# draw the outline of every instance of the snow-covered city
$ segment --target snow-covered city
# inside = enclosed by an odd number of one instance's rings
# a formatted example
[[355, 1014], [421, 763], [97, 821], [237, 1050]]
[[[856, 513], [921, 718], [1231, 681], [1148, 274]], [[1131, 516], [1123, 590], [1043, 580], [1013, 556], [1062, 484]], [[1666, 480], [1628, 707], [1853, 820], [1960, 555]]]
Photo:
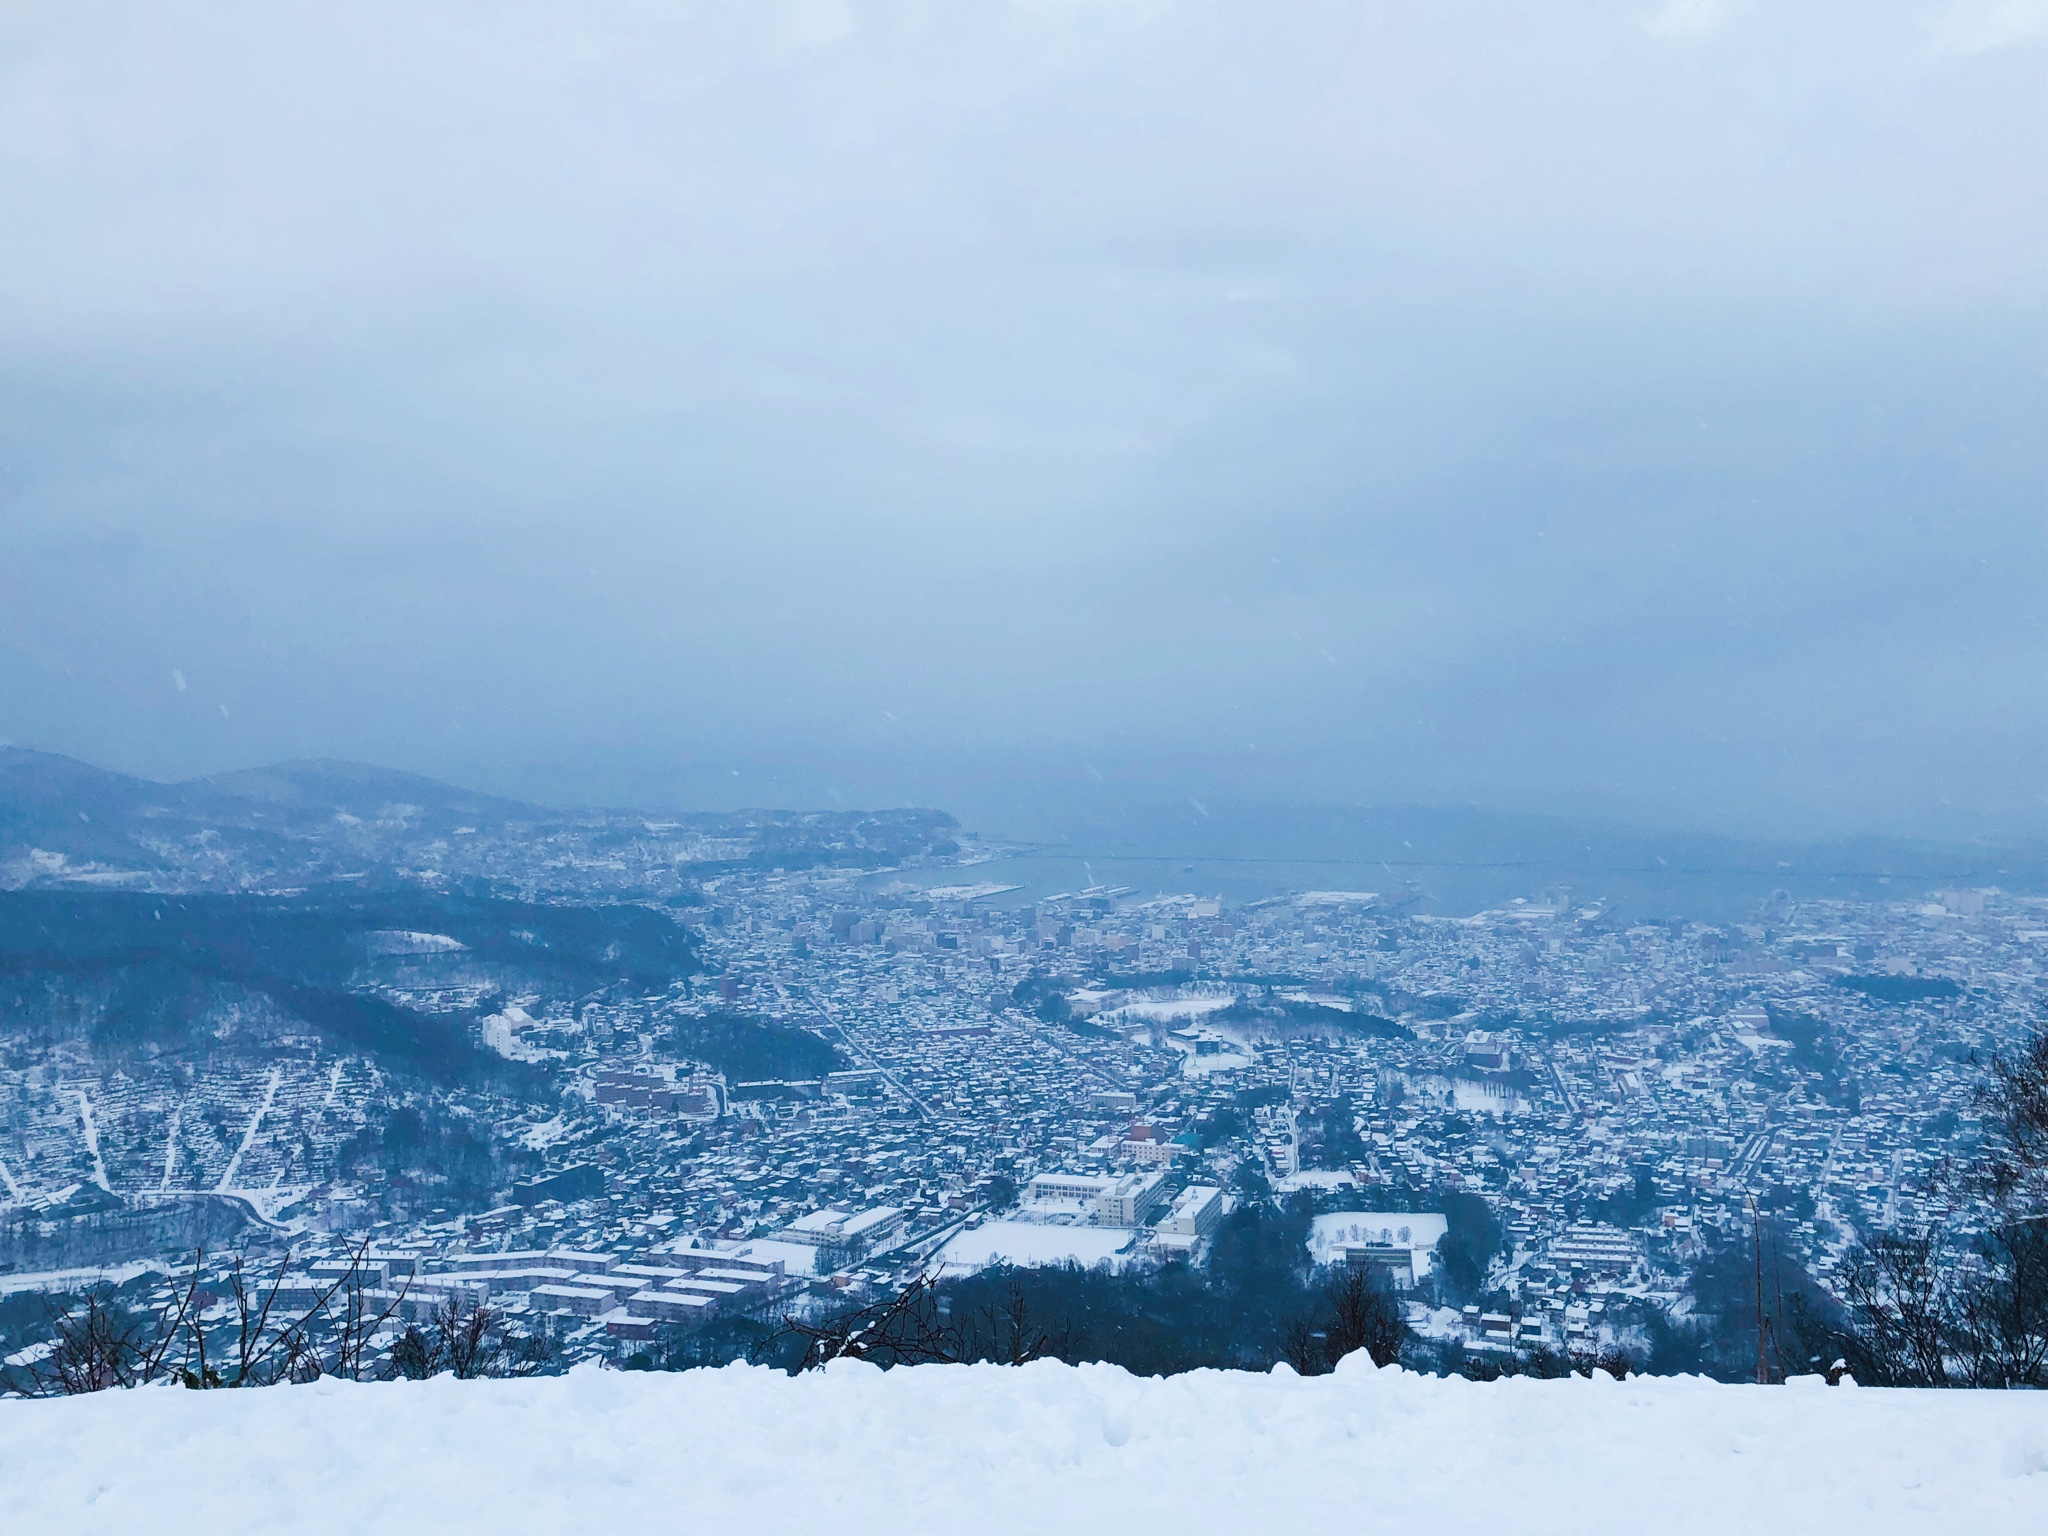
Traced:
[[[776, 1320], [889, 1296], [917, 1277], [1068, 1266], [1135, 1273], [1206, 1265], [1218, 1227], [1248, 1199], [1296, 1213], [1306, 1267], [1365, 1266], [1399, 1298], [1408, 1329], [1441, 1362], [1612, 1351], [1644, 1368], [1747, 1369], [1736, 1338], [1754, 1332], [1728, 1277], [1767, 1246], [1775, 1291], [1827, 1292], [1872, 1234], [1948, 1220], [1943, 1172], [1979, 1139], [1984, 1063], [2023, 1041], [2048, 989], [2048, 899], [1987, 887], [1905, 891], [1892, 901], [1764, 896], [1740, 922], [1647, 919], [1587, 892], [1545, 889], [1467, 914], [1422, 910], [1415, 892], [1313, 891], [1251, 899], [1097, 886], [1040, 893], [1003, 879], [1004, 850], [929, 831], [915, 848], [837, 848], [830, 863], [649, 824], [512, 841], [469, 806], [465, 879], [492, 872], [482, 846], [513, 848], [496, 871], [514, 922], [595, 913], [622, 936], [585, 966], [556, 939], [546, 967], [510, 954], [430, 860], [455, 844], [421, 832], [433, 811], [394, 804], [368, 819], [409, 862], [407, 918], [212, 891], [219, 872], [177, 856], [89, 887], [45, 874], [6, 900], [126, 903], [151, 938], [215, 901], [269, 901], [287, 922], [339, 929], [343, 996], [446, 1029], [454, 1070], [432, 1082], [402, 1050], [361, 1051], [307, 992], [156, 975], [124, 953], [91, 985], [20, 948], [0, 1079], [7, 1289], [56, 1273], [126, 1265], [136, 1295], [174, 1296], [203, 1249], [201, 1290], [223, 1297], [229, 1252], [274, 1254], [278, 1306], [313, 1306], [346, 1271], [385, 1321], [372, 1353], [450, 1301], [489, 1308], [573, 1361], [644, 1359], [716, 1321], [703, 1348], [738, 1359]], [[1778, 1316], [1778, 1372], [1804, 1369]], [[27, 1318], [9, 1336], [21, 1363], [40, 1346]], [[360, 925], [431, 918], [456, 931]], [[261, 863], [228, 883], [261, 889]]]
[[1424, 0], [578, 0], [574, 3], [12, 0], [0, 13], [0, 1510], [29, 1536], [779, 1532], [1320, 1531], [2037, 1535], [2048, 1522], [2048, 381], [2048, 0], [1602, 0], [1548, 7]]

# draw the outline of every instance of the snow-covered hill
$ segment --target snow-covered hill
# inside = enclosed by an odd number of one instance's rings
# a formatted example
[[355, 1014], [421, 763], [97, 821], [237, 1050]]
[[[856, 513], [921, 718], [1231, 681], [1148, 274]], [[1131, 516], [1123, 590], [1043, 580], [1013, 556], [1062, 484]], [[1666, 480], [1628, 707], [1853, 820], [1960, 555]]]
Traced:
[[1723, 1387], [1690, 1380], [1466, 1383], [1375, 1371], [1360, 1359], [1331, 1378], [1202, 1373], [1162, 1380], [1133, 1378], [1116, 1367], [924, 1368], [886, 1373], [855, 1363], [796, 1380], [756, 1368], [657, 1376], [581, 1369], [564, 1378], [517, 1382], [346, 1385], [202, 1394], [152, 1389], [55, 1402], [0, 1402], [0, 1490], [12, 1532], [86, 1532], [491, 1533], [891, 1532], [958, 1533], [1218, 1532], [1591, 1533], [2012, 1533], [2048, 1530], [2048, 1405], [2034, 1394]]

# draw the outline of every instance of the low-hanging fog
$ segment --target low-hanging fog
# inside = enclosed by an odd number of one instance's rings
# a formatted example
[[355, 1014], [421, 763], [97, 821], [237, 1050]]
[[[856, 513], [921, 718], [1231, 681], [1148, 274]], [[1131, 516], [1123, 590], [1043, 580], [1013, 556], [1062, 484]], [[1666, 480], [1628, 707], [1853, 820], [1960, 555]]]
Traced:
[[1743, 831], [2006, 835], [2048, 826], [2048, 437], [2044, 427], [2045, 7], [2035, 3], [1352, 3], [408, 4], [358, 6], [18, 4], [0, 22], [0, 737], [163, 778], [312, 754], [359, 758], [548, 801], [678, 805], [936, 803], [996, 831], [1055, 821], [1061, 799], [1474, 804]]

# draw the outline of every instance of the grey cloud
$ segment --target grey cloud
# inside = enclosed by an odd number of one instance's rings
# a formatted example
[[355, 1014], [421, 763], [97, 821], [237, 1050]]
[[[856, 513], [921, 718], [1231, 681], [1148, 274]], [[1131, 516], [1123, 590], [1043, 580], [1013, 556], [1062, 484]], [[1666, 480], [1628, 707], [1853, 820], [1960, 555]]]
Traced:
[[2026, 7], [1592, 5], [368, 6], [317, 16], [257, 6], [17, 8], [0, 41], [0, 733], [147, 772], [199, 772], [303, 751], [372, 758], [521, 794], [941, 798], [1001, 819], [1007, 785], [1086, 764], [1179, 794], [1617, 803], [1666, 820], [1901, 828], [2043, 821], [2043, 590], [2041, 32]]

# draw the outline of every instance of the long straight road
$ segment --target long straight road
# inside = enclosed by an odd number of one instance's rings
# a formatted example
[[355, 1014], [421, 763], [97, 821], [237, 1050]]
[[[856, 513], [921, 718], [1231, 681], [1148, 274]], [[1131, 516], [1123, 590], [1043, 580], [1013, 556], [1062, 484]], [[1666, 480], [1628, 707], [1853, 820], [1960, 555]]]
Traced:
[[837, 1030], [850, 1046], [928, 1121], [934, 1121], [939, 1118], [933, 1110], [903, 1084], [868, 1044], [856, 1032], [848, 1022], [833, 1015], [829, 1005], [820, 999], [812, 998], [811, 1005], [821, 1018]]

